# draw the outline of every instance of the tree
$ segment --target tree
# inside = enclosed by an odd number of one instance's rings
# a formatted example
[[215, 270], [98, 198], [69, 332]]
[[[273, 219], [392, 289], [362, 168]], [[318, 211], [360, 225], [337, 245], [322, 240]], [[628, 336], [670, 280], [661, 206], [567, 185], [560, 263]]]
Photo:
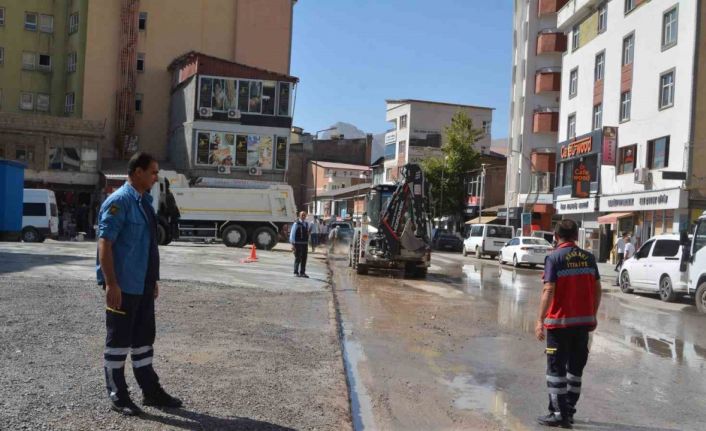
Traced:
[[464, 112], [458, 111], [453, 117], [450, 125], [444, 128], [445, 143], [441, 146], [442, 156], [423, 160], [421, 164], [427, 180], [431, 186], [431, 196], [430, 203], [435, 216], [460, 214], [466, 198], [466, 193], [464, 180], [467, 172], [480, 167], [480, 154], [472, 146], [485, 135], [482, 129], [474, 129], [472, 120]]

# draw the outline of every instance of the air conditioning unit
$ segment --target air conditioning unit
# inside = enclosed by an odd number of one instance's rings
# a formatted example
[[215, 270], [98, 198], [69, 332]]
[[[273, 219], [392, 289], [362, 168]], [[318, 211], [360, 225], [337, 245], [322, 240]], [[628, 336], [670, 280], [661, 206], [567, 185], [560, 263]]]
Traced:
[[230, 166], [226, 166], [222, 165], [217, 167], [218, 174], [221, 174], [226, 175], [231, 173], [231, 168]]
[[241, 117], [241, 111], [236, 109], [229, 109], [228, 112], [228, 119], [240, 119]]
[[202, 107], [200, 108], [199, 109], [199, 115], [202, 117], [212, 117], [213, 113], [212, 112], [212, 108], [208, 107]]
[[249, 175], [254, 176], [261, 176], [262, 174], [262, 169], [259, 167], [250, 167], [249, 170]]
[[634, 170], [634, 182], [638, 184], [647, 184], [649, 181], [649, 170], [646, 168], [639, 168]]

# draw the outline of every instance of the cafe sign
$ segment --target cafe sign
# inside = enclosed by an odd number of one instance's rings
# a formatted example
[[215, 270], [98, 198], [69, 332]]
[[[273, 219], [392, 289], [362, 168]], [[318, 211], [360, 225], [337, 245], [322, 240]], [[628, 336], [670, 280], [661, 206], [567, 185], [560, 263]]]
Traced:
[[590, 193], [591, 172], [589, 171], [584, 162], [580, 161], [574, 164], [574, 167], [572, 179], [572, 197], [581, 198], [585, 198], [589, 197]]
[[579, 156], [590, 153], [592, 149], [592, 136], [587, 137], [561, 146], [561, 150], [560, 154], [562, 159], [573, 158], [571, 157]]

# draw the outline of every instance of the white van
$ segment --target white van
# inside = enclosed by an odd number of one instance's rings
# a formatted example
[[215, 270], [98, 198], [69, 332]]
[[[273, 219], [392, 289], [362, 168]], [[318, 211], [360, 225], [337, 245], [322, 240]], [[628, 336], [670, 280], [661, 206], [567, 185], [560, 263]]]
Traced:
[[513, 236], [513, 228], [510, 226], [487, 224], [476, 224], [471, 226], [468, 237], [464, 240], [463, 247], [463, 255], [465, 256], [470, 253], [474, 253], [476, 258], [480, 259], [483, 255], [487, 255], [493, 258], [499, 254], [502, 248]]
[[58, 212], [55, 195], [53, 191], [44, 189], [24, 189], [23, 206], [22, 229], [21, 237], [24, 242], [43, 242], [47, 237], [56, 238], [58, 235]]

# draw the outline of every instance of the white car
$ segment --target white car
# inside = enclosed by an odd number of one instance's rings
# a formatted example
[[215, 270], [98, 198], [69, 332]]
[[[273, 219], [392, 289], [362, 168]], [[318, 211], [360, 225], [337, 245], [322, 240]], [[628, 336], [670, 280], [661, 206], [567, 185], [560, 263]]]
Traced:
[[513, 266], [517, 267], [523, 264], [528, 264], [531, 268], [539, 264], [543, 265], [547, 255], [551, 253], [553, 249], [552, 245], [543, 238], [533, 237], [515, 237], [506, 244], [500, 251], [500, 263], [512, 262]]
[[631, 293], [634, 289], [659, 293], [660, 299], [667, 302], [672, 301], [681, 293], [687, 294], [687, 273], [680, 271], [682, 252], [679, 235], [673, 234], [657, 235], [645, 242], [635, 254], [624, 262], [619, 276], [621, 290], [625, 293]]
[[513, 228], [509, 226], [488, 224], [476, 224], [471, 226], [468, 236], [463, 242], [462, 252], [464, 257], [472, 253], [479, 260], [483, 255], [487, 255], [493, 258], [499, 254], [500, 250], [508, 240], [512, 238]]
[[58, 212], [55, 194], [53, 191], [45, 189], [24, 189], [23, 194], [22, 238], [23, 242], [43, 242], [47, 237], [54, 238], [58, 237]]

